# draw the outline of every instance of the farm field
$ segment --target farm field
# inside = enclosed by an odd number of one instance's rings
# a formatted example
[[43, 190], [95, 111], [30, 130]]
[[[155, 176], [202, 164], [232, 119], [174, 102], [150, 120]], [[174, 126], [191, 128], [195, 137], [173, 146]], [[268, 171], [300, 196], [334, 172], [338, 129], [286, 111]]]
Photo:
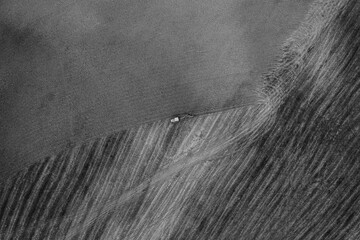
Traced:
[[0, 186], [0, 239], [36, 239], [156, 240], [160, 239], [171, 240], [233, 240], [355, 240], [360, 239], [360, 61], [360, 2], [356, 0], [317, 0], [312, 5], [304, 21], [283, 44], [281, 57], [254, 88], [254, 101], [247, 105], [234, 107], [225, 110], [226, 104], [221, 105], [221, 111], [208, 113], [170, 116], [117, 130], [74, 145], [70, 144], [57, 153], [48, 155], [6, 179]]
[[280, 50], [280, 45], [299, 25], [308, 9], [309, 1], [230, 0], [182, 1], [155, 0], [111, 1], [105, 0], [77, 1], [8, 0], [0, 2], [0, 136], [0, 158], [1, 164], [0, 179], [5, 179], [18, 170], [38, 160], [67, 148], [112, 132], [170, 117], [175, 114], [188, 113], [197, 115], [240, 106], [256, 104], [257, 96], [254, 92], [259, 83], [262, 73], [267, 72]]

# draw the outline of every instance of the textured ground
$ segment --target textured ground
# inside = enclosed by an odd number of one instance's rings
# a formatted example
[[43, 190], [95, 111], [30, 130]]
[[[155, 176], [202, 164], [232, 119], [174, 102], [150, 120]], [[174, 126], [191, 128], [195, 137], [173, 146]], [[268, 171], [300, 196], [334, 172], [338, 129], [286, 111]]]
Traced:
[[226, 111], [185, 120], [177, 124], [171, 124], [169, 120], [151, 123], [119, 132], [69, 149], [36, 164], [8, 180], [1, 190], [0, 205], [0, 232], [2, 239], [221, 239], [360, 239], [360, 137], [359, 133], [360, 85], [360, 2], [355, 0], [329, 1], [316, 1], [314, 10], [308, 15], [308, 20], [284, 45], [284, 54], [277, 67], [265, 77], [263, 87], [259, 89], [259, 102], [251, 106]]

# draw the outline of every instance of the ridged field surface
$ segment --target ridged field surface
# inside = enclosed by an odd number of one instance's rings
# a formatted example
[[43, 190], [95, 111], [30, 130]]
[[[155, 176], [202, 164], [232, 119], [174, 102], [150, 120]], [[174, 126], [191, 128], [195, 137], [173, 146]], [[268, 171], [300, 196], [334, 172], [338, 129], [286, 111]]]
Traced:
[[65, 150], [56, 156], [51, 156], [19, 173], [3, 185], [0, 191], [0, 239], [224, 239], [298, 240], [303, 239], [360, 239], [360, 89], [360, 2], [356, 0], [330, 1], [316, 1], [305, 22], [284, 45], [284, 53], [275, 67], [264, 78], [264, 84], [258, 91], [261, 101], [254, 105], [182, 120], [174, 124], [167, 119], [115, 133]]

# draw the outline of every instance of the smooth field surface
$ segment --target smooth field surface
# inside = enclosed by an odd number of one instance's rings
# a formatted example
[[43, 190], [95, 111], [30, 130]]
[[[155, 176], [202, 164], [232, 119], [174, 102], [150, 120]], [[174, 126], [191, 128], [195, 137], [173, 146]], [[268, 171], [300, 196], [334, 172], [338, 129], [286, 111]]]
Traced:
[[299, 24], [308, 10], [309, 0], [289, 0], [279, 1], [257, 0], [204, 0], [200, 1], [154, 0], [121, 0], [117, 1], [101, 0], [55, 0], [4, 0], [0, 4], [0, 148], [1, 178], [5, 178], [25, 166], [50, 154], [54, 154], [64, 148], [111, 132], [185, 112], [196, 114], [237, 106], [252, 104], [257, 100], [253, 93], [262, 73], [266, 72], [279, 51], [282, 43]]

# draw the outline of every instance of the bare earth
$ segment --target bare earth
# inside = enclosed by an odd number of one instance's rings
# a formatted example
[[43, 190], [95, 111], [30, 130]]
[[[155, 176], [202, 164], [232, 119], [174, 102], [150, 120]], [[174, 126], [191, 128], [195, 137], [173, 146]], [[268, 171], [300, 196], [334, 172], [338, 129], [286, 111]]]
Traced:
[[123, 0], [119, 1], [97, 0], [88, 1], [56, 0], [4, 0], [0, 4], [0, 148], [1, 178], [5, 179], [11, 174], [37, 160], [80, 142], [143, 123], [170, 117], [174, 114], [185, 113], [197, 114], [237, 106], [253, 104], [256, 100], [253, 90], [259, 81], [261, 73], [266, 72], [279, 51], [279, 46], [300, 23], [308, 9], [309, 1], [228, 0], [181, 1], [173, 0]]

